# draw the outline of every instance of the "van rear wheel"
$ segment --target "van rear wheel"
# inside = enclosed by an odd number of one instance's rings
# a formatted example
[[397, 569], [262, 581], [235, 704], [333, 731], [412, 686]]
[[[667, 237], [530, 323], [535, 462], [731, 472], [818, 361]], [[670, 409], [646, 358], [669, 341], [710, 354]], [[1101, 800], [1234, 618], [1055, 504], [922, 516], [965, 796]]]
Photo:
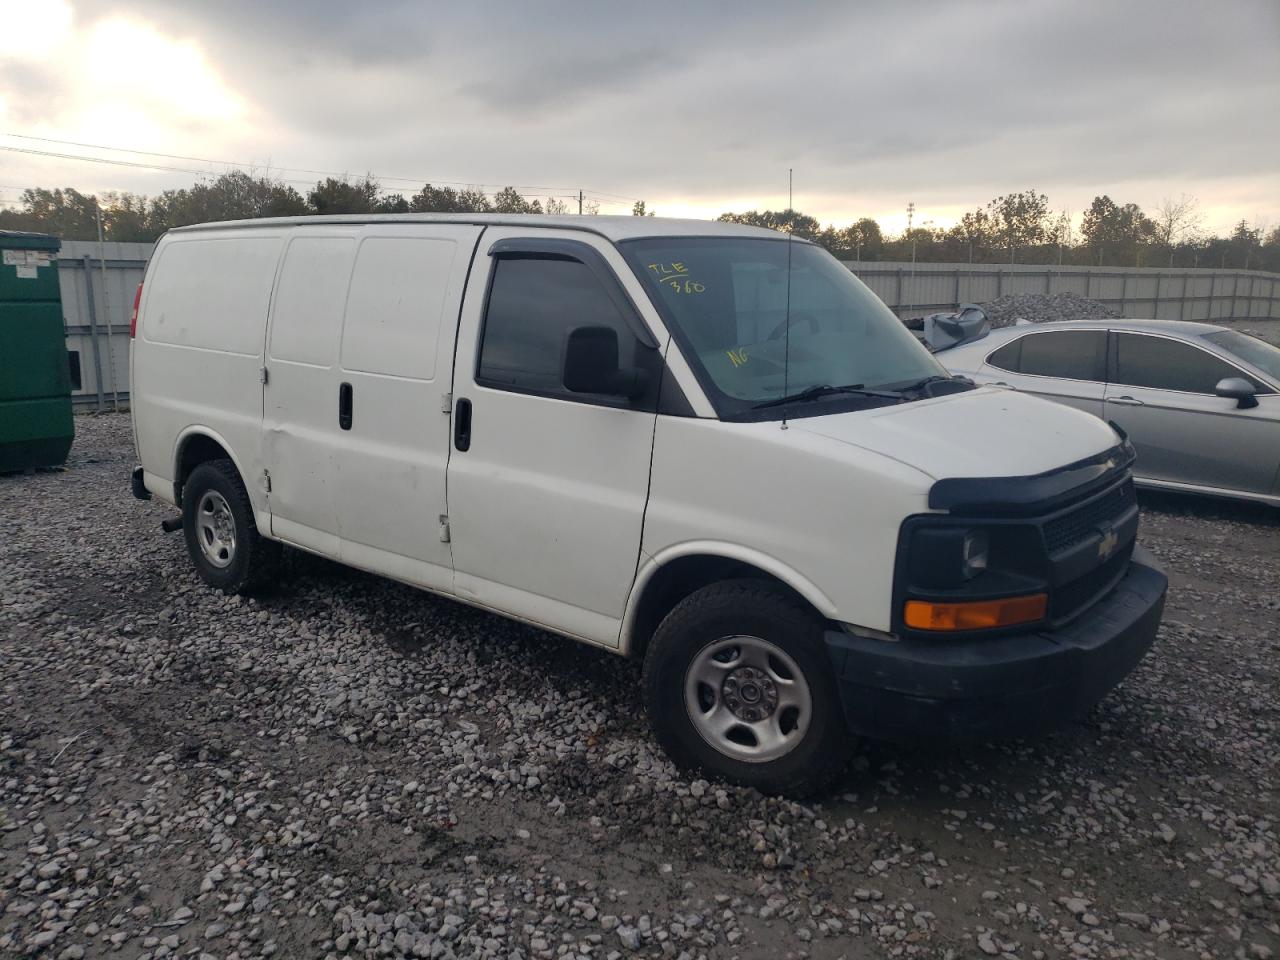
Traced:
[[845, 767], [852, 740], [846, 729], [831, 665], [823, 644], [821, 621], [801, 604], [764, 582], [744, 580], [715, 584], [695, 592], [672, 610], [656, 631], [646, 654], [643, 679], [645, 702], [656, 738], [680, 767], [728, 782], [796, 798], [820, 792]]
[[205, 582], [229, 595], [241, 593], [262, 585], [274, 576], [281, 553], [280, 544], [262, 538], [257, 531], [251, 504], [246, 490], [233, 463], [225, 458], [198, 465], [186, 482], [182, 494], [184, 535], [189, 555], [198, 573]]

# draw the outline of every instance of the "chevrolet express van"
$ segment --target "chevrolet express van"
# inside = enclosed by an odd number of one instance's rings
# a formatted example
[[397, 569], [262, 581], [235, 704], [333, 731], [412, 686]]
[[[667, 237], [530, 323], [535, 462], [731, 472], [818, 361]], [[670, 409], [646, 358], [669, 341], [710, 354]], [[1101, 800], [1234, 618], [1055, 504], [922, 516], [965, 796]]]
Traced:
[[643, 697], [656, 737], [679, 765], [731, 782], [799, 796], [819, 789], [840, 769], [854, 736], [902, 738], [1035, 734], [1087, 709], [1130, 672], [1154, 641], [1167, 581], [1135, 539], [1138, 522], [1127, 441], [1107, 423], [1057, 404], [951, 377], [861, 282], [819, 247], [769, 231], [730, 224], [647, 218], [407, 215], [256, 220], [173, 229], [159, 241], [136, 301], [131, 356], [136, 495], [176, 504], [195, 571], [211, 586], [232, 594], [267, 580], [285, 544], [642, 660]]

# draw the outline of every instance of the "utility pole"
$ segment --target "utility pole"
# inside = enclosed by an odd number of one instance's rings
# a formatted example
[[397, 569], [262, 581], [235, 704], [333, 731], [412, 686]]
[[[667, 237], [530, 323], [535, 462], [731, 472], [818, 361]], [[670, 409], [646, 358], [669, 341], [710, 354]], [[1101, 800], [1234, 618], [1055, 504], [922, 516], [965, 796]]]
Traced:
[[[914, 202], [909, 202], [907, 206], [907, 217], [908, 219], [907, 232], [911, 239], [911, 283], [912, 291], [914, 294], [914, 276], [916, 257], [916, 241], [912, 229], [915, 206]], [[910, 304], [913, 308], [914, 303]]]
[[[102, 286], [102, 301], [104, 310], [108, 365], [108, 379], [113, 398], [113, 409], [119, 413], [119, 394], [116, 384], [114, 371], [115, 367], [111, 325], [111, 314], [107, 291], [107, 276], [105, 262], [104, 232], [102, 222], [101, 209], [95, 197], [95, 205]], [[86, 284], [91, 290], [92, 284], [91, 277], [86, 269]]]
[[583, 214], [583, 205], [584, 197], [583, 192], [584, 191], [580, 190], [578, 196], [578, 214], [581, 215]]

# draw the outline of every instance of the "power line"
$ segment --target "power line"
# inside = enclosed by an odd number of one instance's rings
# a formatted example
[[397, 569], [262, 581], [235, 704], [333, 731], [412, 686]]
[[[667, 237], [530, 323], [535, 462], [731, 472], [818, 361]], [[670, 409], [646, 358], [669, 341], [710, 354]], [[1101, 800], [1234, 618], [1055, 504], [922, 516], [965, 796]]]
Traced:
[[[254, 168], [259, 164], [173, 154], [19, 134], [5, 133], [7, 137], [32, 141], [183, 161], [205, 163], [240, 168]], [[0, 145], [1, 149], [67, 159], [79, 159], [94, 162], [200, 175], [207, 172], [173, 167], [54, 152], [43, 152], [28, 148]], [[380, 181], [395, 181], [417, 184], [440, 184], [465, 187], [500, 189], [510, 184], [481, 183], [421, 177], [401, 177], [369, 173], [368, 176]], [[277, 170], [325, 176], [346, 177], [350, 171], [340, 171], [275, 166]], [[565, 192], [577, 197], [578, 187], [514, 185], [524, 192]], [[583, 191], [594, 196], [636, 202], [639, 198], [597, 190]], [[308, 183], [312, 181], [281, 179], [285, 182]], [[269, 170], [274, 165], [262, 164]]]

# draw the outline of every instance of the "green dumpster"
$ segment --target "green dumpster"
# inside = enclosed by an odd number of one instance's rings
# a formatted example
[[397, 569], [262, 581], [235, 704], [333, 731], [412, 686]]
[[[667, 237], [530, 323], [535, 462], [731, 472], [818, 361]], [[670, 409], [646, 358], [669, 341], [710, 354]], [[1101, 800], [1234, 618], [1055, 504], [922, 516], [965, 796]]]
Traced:
[[74, 436], [69, 372], [57, 266], [58, 237], [0, 230], [0, 473], [64, 464]]

